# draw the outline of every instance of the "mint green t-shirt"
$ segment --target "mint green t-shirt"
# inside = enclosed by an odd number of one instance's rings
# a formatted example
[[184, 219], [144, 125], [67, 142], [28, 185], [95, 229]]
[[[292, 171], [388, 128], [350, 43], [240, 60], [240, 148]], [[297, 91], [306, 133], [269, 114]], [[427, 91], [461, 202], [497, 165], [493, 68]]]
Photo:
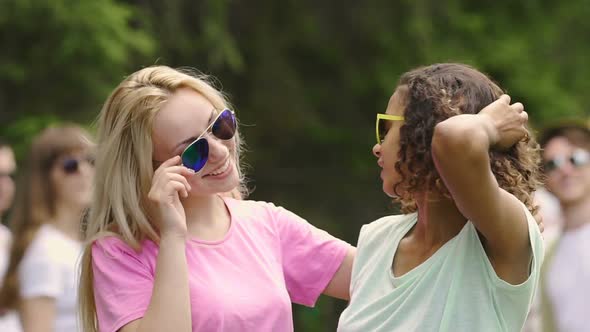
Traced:
[[385, 217], [362, 227], [359, 238], [357, 255], [353, 266], [350, 303], [339, 319], [338, 332], [416, 331], [481, 332], [520, 331], [526, 319], [538, 281], [543, 257], [543, 243], [540, 231], [533, 217], [523, 205], [526, 211], [529, 229], [529, 236], [533, 254], [529, 278], [521, 285], [511, 285], [497, 276], [484, 250], [475, 227], [471, 222], [467, 222], [460, 232], [423, 263], [399, 277], [394, 276], [391, 268], [394, 255], [400, 241], [417, 222], [417, 214], [402, 215]]

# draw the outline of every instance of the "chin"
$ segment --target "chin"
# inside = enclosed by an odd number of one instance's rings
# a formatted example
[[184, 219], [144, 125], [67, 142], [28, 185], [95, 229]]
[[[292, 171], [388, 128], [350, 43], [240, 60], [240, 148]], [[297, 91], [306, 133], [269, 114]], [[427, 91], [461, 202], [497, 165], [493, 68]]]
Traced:
[[384, 182], [383, 185], [383, 191], [388, 197], [392, 198], [396, 198], [398, 197], [395, 193], [393, 189], [393, 185], [389, 185]]
[[86, 199], [78, 200], [77, 205], [83, 208], [87, 208], [89, 207], [91, 203], [91, 199], [90, 198]]
[[218, 193], [223, 193], [228, 192], [234, 189], [239, 186], [240, 182], [238, 175], [236, 171], [218, 186], [215, 188]]
[[584, 201], [584, 195], [562, 195], [559, 200], [567, 205], [574, 204]]

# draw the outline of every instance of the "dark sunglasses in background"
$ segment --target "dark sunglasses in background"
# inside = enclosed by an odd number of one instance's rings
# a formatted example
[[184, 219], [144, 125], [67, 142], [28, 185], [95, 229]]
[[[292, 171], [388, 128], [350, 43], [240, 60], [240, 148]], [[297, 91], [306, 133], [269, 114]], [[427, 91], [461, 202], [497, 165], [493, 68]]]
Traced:
[[555, 158], [548, 160], [544, 162], [544, 170], [548, 173], [553, 171], [564, 166], [566, 163], [570, 163], [573, 167], [578, 168], [590, 164], [590, 152], [586, 151], [582, 149], [576, 149], [570, 156], [562, 155], [556, 156]]
[[80, 167], [80, 163], [84, 161], [88, 163], [89, 165], [94, 166], [94, 159], [89, 156], [85, 156], [87, 157], [79, 158], [67, 158], [62, 161], [62, 168], [65, 174], [69, 174], [67, 175], [78, 173]]
[[236, 130], [236, 121], [235, 114], [231, 109], [223, 109], [212, 122], [198, 138], [187, 146], [181, 154], [182, 164], [186, 167], [191, 169], [196, 172], [200, 171], [205, 165], [208, 159], [209, 147], [208, 141], [204, 136], [210, 132], [217, 138], [221, 140], [228, 140], [234, 137]]

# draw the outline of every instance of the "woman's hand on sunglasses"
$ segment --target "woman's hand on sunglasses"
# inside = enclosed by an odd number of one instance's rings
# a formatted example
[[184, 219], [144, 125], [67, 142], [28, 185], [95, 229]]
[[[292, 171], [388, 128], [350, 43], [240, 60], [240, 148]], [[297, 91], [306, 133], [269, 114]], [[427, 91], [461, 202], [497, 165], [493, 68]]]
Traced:
[[148, 194], [148, 198], [152, 204], [152, 216], [157, 220], [152, 220], [159, 228], [161, 237], [167, 234], [178, 235], [182, 237], [186, 237], [187, 231], [185, 211], [180, 199], [188, 197], [191, 187], [187, 179], [196, 173], [180, 164], [181, 160], [179, 156], [175, 156], [162, 163], [156, 170], [153, 177], [151, 189]]

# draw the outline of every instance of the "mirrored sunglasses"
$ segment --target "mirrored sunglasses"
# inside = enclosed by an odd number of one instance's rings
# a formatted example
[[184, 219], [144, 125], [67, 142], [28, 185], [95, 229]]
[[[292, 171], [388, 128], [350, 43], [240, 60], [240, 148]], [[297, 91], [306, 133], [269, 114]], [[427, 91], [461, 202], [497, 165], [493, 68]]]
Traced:
[[94, 160], [95, 159], [90, 156], [85, 156], [87, 157], [79, 158], [68, 158], [63, 160], [61, 164], [64, 173], [69, 175], [74, 174], [79, 172], [81, 162], [86, 161], [89, 165], [94, 166]]
[[182, 164], [186, 167], [198, 172], [204, 167], [208, 159], [209, 148], [209, 144], [207, 140], [204, 136], [210, 132], [215, 137], [221, 140], [228, 140], [234, 137], [236, 130], [236, 122], [235, 113], [231, 110], [224, 108], [207, 128], [197, 139], [187, 146], [181, 154]]
[[569, 156], [564, 155], [556, 156], [555, 158], [548, 160], [544, 162], [544, 170], [548, 173], [553, 171], [562, 167], [567, 163], [569, 163], [576, 168], [579, 168], [584, 166], [590, 164], [590, 152], [581, 149], [577, 149]]

